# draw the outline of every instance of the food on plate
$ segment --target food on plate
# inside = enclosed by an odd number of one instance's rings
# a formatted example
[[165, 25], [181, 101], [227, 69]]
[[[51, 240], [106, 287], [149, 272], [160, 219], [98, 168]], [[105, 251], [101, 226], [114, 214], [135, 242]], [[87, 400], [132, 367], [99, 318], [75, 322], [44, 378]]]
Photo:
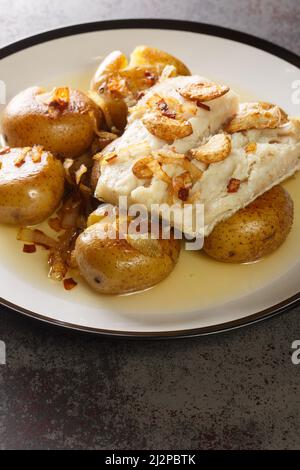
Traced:
[[[181, 248], [178, 233], [188, 239], [204, 237], [203, 252], [221, 263], [250, 263], [267, 256], [278, 249], [287, 238], [293, 224], [293, 200], [280, 184], [300, 169], [300, 118], [291, 117], [276, 104], [265, 102], [241, 102], [240, 98], [229, 86], [198, 75], [192, 75], [183, 62], [163, 51], [147, 46], [137, 46], [128, 59], [121, 51], [113, 51], [101, 63], [92, 80], [87, 93], [66, 87], [54, 88], [51, 92], [39, 87], [32, 87], [18, 94], [6, 107], [2, 121], [3, 136], [7, 147], [0, 148], [0, 222], [19, 226], [18, 239], [24, 242], [23, 253], [35, 253], [37, 245], [48, 249], [49, 278], [63, 282], [67, 291], [78, 285], [72, 274], [81, 275], [95, 291], [105, 294], [124, 294], [149, 288], [166, 278], [176, 266]], [[145, 209], [144, 216], [151, 212], [141, 233], [126, 232], [130, 225], [139, 219], [121, 212], [121, 197], [125, 198], [129, 211], [134, 206]], [[30, 227], [47, 219], [52, 234]], [[199, 206], [203, 209], [204, 220], [201, 226], [196, 223]], [[159, 222], [157, 233], [151, 232], [153, 218]], [[166, 236], [165, 222], [171, 223], [170, 237]]]
[[[282, 111], [277, 106], [258, 103], [246, 103], [239, 105], [236, 95], [223, 86], [215, 85], [200, 76], [170, 78], [154, 86], [139, 102], [132, 111], [127, 129], [119, 139], [113, 141], [102, 153], [100, 159], [100, 174], [95, 194], [100, 199], [116, 204], [119, 196], [127, 196], [131, 203], [145, 204], [150, 211], [151, 204], [177, 204], [176, 212], [181, 213], [186, 203], [204, 205], [205, 224], [202, 234], [206, 237], [220, 221], [225, 220], [240, 209], [246, 206], [259, 196], [291, 175], [299, 169], [300, 143], [300, 120], [295, 118], [282, 120]], [[174, 125], [167, 126], [164, 122], [153, 118], [154, 113], [161, 114], [161, 118], [171, 123], [175, 120], [185, 129], [188, 122], [192, 127], [192, 133], [183, 137], [180, 131], [174, 140]], [[215, 97], [210, 101], [204, 101], [210, 110], [203, 109], [195, 99], [197, 84], [201, 85], [199, 95], [202, 101], [206, 96]], [[185, 234], [197, 235], [193, 228], [194, 220], [185, 229]]]
[[143, 96], [144, 92], [155, 84], [163, 75], [167, 76], [190, 75], [190, 71], [181, 61], [169, 54], [156, 48], [145, 46], [138, 46], [131, 54], [129, 62], [126, 56], [120, 51], [114, 51], [107, 56], [101, 63], [94, 76], [91, 83], [91, 96], [102, 108], [105, 116], [108, 128], [123, 131], [126, 125], [128, 109], [135, 104]]
[[228, 124], [225, 129], [228, 133], [232, 133], [252, 129], [270, 129], [277, 128], [281, 124], [288, 122], [288, 117], [278, 106], [265, 103], [258, 102], [256, 103], [242, 103], [237, 114]]
[[[208, 235], [217, 223], [225, 219], [267, 190], [292, 174], [299, 168], [300, 142], [300, 124], [298, 119], [286, 119], [282, 124], [282, 113], [278, 107], [259, 103], [242, 104], [239, 108], [236, 95], [225, 87], [219, 86], [221, 96], [205, 102], [209, 107], [209, 111], [202, 108], [194, 100], [195, 93], [188, 99], [183, 97], [185, 90], [191, 91], [191, 85], [206, 84], [205, 92], [202, 88], [201, 100], [207, 95], [211, 97], [211, 90], [219, 89], [205, 79], [195, 76], [171, 78], [152, 87], [133, 109], [129, 119], [129, 124], [123, 135], [118, 139], [113, 141], [102, 153], [100, 161], [100, 175], [95, 195], [100, 199], [116, 204], [120, 195], [128, 196], [131, 203], [144, 203], [149, 207], [155, 203], [203, 203], [205, 212], [205, 226], [204, 235]], [[161, 114], [161, 118], [171, 123], [178, 118], [180, 124], [183, 118], [193, 126], [192, 134], [174, 139], [174, 125], [169, 127], [153, 118], [154, 113]], [[238, 132], [236, 125], [242, 114], [243, 124]], [[178, 187], [184, 174], [184, 180], [179, 191], [174, 191], [174, 187]], [[245, 109], [249, 110], [248, 118]]]
[[233, 263], [243, 263], [252, 262], [268, 255], [278, 249], [286, 239], [292, 227], [293, 221], [293, 202], [288, 192], [280, 186], [275, 186], [260, 196], [246, 207], [240, 210], [226, 220], [218, 224], [205, 240], [204, 245], [204, 251], [213, 258], [219, 261]]
[[225, 85], [221, 85], [205, 80], [202, 81], [194, 82], [184, 88], [180, 90], [180, 94], [185, 98], [200, 104], [204, 102], [213, 100], [222, 96], [229, 91], [229, 87]]
[[159, 49], [143, 45], [136, 47], [133, 51], [130, 57], [129, 68], [138, 67], [152, 67], [161, 73], [166, 66], [170, 66], [174, 67], [176, 71], [176, 75], [191, 75], [190, 71], [186, 65], [181, 61], [175, 57], [168, 53]]
[[0, 152], [0, 223], [19, 225], [32, 225], [37, 224], [48, 218], [60, 204], [63, 195], [64, 187], [64, 172], [62, 163], [49, 152], [45, 151], [39, 146], [34, 147], [16, 148], [6, 148]]
[[80, 91], [67, 88], [56, 88], [49, 92], [40, 87], [32, 87], [21, 92], [10, 101], [3, 113], [2, 124], [3, 131], [8, 145], [12, 147], [24, 147], [36, 145], [41, 145], [46, 149], [62, 157], [74, 158], [79, 156], [90, 148], [102, 121], [102, 112], [89, 97]]
[[[167, 277], [176, 265], [180, 252], [181, 244], [180, 240], [175, 240], [173, 236], [169, 239], [151, 239], [150, 235], [146, 238], [127, 235], [125, 239], [118, 238], [112, 239], [107, 235], [113, 223], [105, 214], [105, 206], [101, 211], [103, 215], [98, 212], [90, 217], [89, 223], [92, 224], [76, 239], [75, 256], [80, 272], [91, 287], [103, 294], [123, 294], [146, 289], [158, 283]], [[116, 225], [118, 230], [118, 217]]]
[[191, 150], [189, 154], [193, 160], [195, 159], [208, 165], [212, 163], [216, 163], [224, 160], [230, 155], [231, 151], [231, 140], [230, 136], [221, 133], [213, 136], [205, 143], [196, 148]]
[[[130, 203], [143, 203], [150, 209], [151, 204], [160, 203], [187, 202], [190, 198], [190, 191], [200, 180], [207, 165], [190, 156], [189, 152], [202, 144], [203, 140], [219, 131], [238, 111], [238, 96], [229, 89], [225, 94], [205, 103], [209, 111], [196, 103], [183, 97], [181, 92], [192, 84], [197, 83], [208, 83], [207, 79], [196, 76], [181, 76], [166, 79], [151, 88], [132, 110], [128, 119], [129, 123], [123, 135], [107, 146], [99, 156], [100, 174], [95, 194], [100, 199], [117, 205], [119, 196], [127, 196]], [[138, 173], [143, 165], [147, 167], [149, 175], [146, 179], [144, 173]], [[162, 121], [152, 119], [154, 114], [160, 116]], [[183, 184], [179, 181], [185, 175]]]
[[211, 164], [203, 174], [197, 189], [201, 192], [200, 201], [204, 203], [205, 223], [205, 235], [209, 235], [215, 226], [222, 221], [227, 219], [240, 209], [245, 207], [258, 197], [296, 172], [299, 168], [300, 146], [300, 120], [292, 119], [285, 124], [275, 129], [269, 128], [258, 130], [249, 130], [235, 133], [231, 135], [231, 145], [232, 149], [230, 155], [223, 161], [215, 164]]

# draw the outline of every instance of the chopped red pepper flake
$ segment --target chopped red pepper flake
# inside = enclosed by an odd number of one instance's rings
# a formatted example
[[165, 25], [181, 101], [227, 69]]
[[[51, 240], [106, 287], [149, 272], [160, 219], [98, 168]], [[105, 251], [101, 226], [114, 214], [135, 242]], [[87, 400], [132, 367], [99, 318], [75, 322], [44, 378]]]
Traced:
[[23, 252], [26, 253], [35, 253], [36, 251], [36, 246], [33, 244], [24, 244], [23, 248]]
[[211, 108], [209, 108], [211, 107], [201, 102], [197, 102], [197, 106], [207, 111], [210, 111]]
[[183, 201], [187, 201], [189, 196], [189, 188], [183, 188], [185, 187], [181, 188], [180, 188], [178, 192], [178, 198]]
[[64, 288], [67, 290], [71, 290], [77, 286], [77, 282], [73, 279], [71, 278], [67, 278], [69, 279], [64, 279], [63, 284], [64, 282]]
[[21, 155], [15, 160], [14, 165], [19, 168], [25, 163], [25, 155]]
[[176, 118], [176, 114], [175, 112], [170, 110], [168, 104], [164, 101], [166, 100], [162, 99], [161, 100], [157, 102], [157, 106], [161, 112], [161, 114], [167, 117], [174, 119]]
[[234, 193], [238, 191], [240, 187], [241, 182], [240, 180], [235, 178], [231, 178], [227, 186], [227, 189], [228, 193]]
[[145, 74], [146, 79], [150, 81], [150, 83], [155, 83], [156, 79], [156, 76], [150, 71], [145, 71], [144, 76]]
[[137, 93], [137, 100], [140, 100], [143, 96], [144, 98], [145, 92], [141, 91]]
[[9, 149], [11, 148], [7, 146], [3, 148], [0, 150], [0, 155], [3, 155], [9, 153], [11, 149]]

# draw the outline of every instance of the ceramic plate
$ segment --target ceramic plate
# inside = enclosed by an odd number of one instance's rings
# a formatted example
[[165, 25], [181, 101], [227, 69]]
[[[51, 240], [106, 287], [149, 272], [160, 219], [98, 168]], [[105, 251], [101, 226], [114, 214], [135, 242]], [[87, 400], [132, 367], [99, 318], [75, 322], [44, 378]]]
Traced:
[[[22, 244], [16, 241], [16, 229], [1, 226], [0, 231], [0, 287], [1, 303], [17, 311], [38, 319], [70, 328], [109, 335], [140, 338], [178, 337], [218, 332], [255, 322], [285, 310], [299, 302], [300, 256], [300, 178], [296, 176], [285, 183], [295, 202], [295, 222], [292, 232], [283, 246], [272, 255], [256, 263], [242, 266], [218, 263], [196, 252], [183, 252], [180, 261], [170, 277], [156, 287], [141, 293], [118, 297], [96, 295], [82, 280], [73, 291], [65, 291], [61, 285], [47, 279], [46, 251], [30, 254], [22, 254]], [[0, 52], [1, 61], [0, 78], [6, 85], [7, 100], [23, 89], [33, 85], [68, 85], [86, 89], [99, 61], [112, 50], [120, 49], [128, 55], [136, 45], [147, 44], [166, 50], [186, 63], [192, 71], [228, 84], [246, 99], [257, 98], [280, 105], [291, 115], [300, 115], [299, 105], [293, 104], [292, 95], [299, 76], [299, 58], [291, 53], [267, 42], [241, 33], [213, 26], [185, 22], [158, 20], [124, 20], [80, 25], [48, 32], [5, 47]]]

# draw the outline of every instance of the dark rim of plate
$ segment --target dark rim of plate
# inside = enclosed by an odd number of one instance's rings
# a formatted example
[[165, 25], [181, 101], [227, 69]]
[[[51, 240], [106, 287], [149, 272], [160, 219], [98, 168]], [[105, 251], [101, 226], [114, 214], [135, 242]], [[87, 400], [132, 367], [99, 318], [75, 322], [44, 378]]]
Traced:
[[[26, 38], [3, 47], [0, 51], [0, 59], [4, 58], [23, 50], [42, 43], [61, 38], [85, 33], [108, 30], [129, 29], [139, 28], [184, 31], [219, 37], [252, 46], [278, 57], [300, 68], [300, 56], [270, 42], [245, 33], [222, 27], [213, 25], [186, 21], [158, 19], [126, 19], [120, 20], [104, 21], [80, 24], [52, 30]], [[284, 312], [300, 303], [300, 291], [293, 296], [277, 304], [249, 316], [236, 320], [206, 327], [183, 330], [156, 332], [142, 332], [109, 330], [87, 327], [55, 320], [31, 311], [0, 298], [0, 304], [17, 312], [50, 324], [84, 332], [92, 333], [110, 337], [129, 339], [165, 339], [193, 337], [224, 332], [252, 324]]]

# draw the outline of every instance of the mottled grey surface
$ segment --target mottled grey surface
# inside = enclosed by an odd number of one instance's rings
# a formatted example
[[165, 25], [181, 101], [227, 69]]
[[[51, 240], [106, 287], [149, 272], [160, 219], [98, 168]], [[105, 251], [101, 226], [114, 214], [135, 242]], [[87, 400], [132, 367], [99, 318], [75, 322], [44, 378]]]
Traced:
[[[0, 309], [0, 339], [7, 343], [7, 366], [0, 366], [0, 449], [63, 448], [131, 449], [262, 448], [274, 449], [283, 448], [296, 449], [300, 447], [299, 427], [300, 423], [300, 366], [293, 366], [291, 360], [291, 343], [300, 337], [299, 309], [248, 328], [216, 336], [194, 339], [154, 342], [135, 342], [105, 339], [54, 328], [22, 317], [4, 309]], [[198, 20], [232, 27], [264, 37], [299, 53], [299, 0], [203, 1], [137, 1], [51, 0], [0, 0], [0, 44], [5, 44], [30, 34], [63, 25], [87, 21], [123, 17], [168, 17]]]

